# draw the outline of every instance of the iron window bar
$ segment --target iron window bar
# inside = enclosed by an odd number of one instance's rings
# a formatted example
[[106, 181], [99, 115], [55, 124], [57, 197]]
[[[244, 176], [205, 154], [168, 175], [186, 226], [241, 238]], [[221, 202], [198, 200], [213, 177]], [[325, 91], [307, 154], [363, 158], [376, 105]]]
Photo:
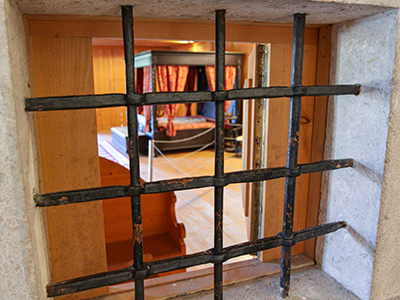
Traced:
[[[114, 271], [100, 273], [59, 282], [47, 284], [47, 297], [58, 296], [125, 282], [131, 280], [135, 280], [135, 300], [144, 300], [144, 279], [152, 275], [209, 263], [214, 263], [214, 299], [222, 300], [223, 270], [223, 263], [232, 258], [277, 247], [282, 247], [281, 264], [281, 295], [286, 298], [289, 292], [291, 263], [291, 249], [296, 243], [330, 233], [346, 226], [346, 222], [334, 222], [293, 232], [293, 219], [296, 181], [296, 177], [304, 174], [352, 167], [353, 159], [329, 160], [298, 165], [298, 153], [301, 101], [301, 96], [341, 95], [348, 94], [359, 95], [361, 85], [302, 86], [302, 71], [304, 51], [305, 14], [294, 14], [292, 71], [290, 87], [278, 87], [252, 88], [224, 91], [225, 65], [225, 10], [216, 10], [216, 63], [215, 92], [172, 92], [135, 94], [134, 59], [134, 42], [132, 6], [121, 6], [126, 72], [126, 94], [117, 94], [32, 98], [27, 98], [25, 102], [25, 111], [43, 111], [97, 108], [120, 106], [126, 106], [128, 118], [128, 150], [130, 169], [130, 185], [114, 186], [34, 195], [35, 204], [40, 207], [54, 206], [122, 197], [131, 197], [134, 243], [134, 261], [132, 266]], [[214, 100], [216, 109], [215, 132], [215, 172], [213, 176], [205, 176], [156, 181], [141, 184], [139, 177], [138, 133], [137, 106], [142, 105], [194, 102], [206, 102]], [[207, 187], [214, 186], [214, 248], [202, 252], [149, 262], [143, 262], [143, 241], [141, 207], [141, 195]], [[224, 101], [234, 99], [277, 98], [290, 97], [290, 120], [287, 153], [287, 163], [285, 167], [250, 170], [224, 173]], [[284, 220], [282, 232], [274, 236], [234, 245], [223, 248], [223, 187], [233, 183], [254, 182], [286, 177], [284, 207]]]

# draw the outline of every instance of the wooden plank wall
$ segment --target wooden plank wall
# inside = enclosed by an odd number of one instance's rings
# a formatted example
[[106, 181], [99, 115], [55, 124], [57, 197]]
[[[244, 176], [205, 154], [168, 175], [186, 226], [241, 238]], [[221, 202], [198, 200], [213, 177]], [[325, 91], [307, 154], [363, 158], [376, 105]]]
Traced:
[[[269, 99], [268, 135], [266, 167], [277, 167], [286, 165], [286, 158], [289, 117], [289, 99]], [[285, 178], [265, 182], [266, 201], [264, 209], [264, 224], [263, 232], [264, 236], [272, 236], [282, 231], [283, 217], [284, 192]], [[271, 44], [270, 83], [271, 86], [290, 86], [290, 76], [292, 49], [291, 44]], [[302, 101], [300, 134], [299, 151], [299, 163], [305, 163], [310, 161], [312, 133], [314, 102], [314, 97], [303, 97]], [[294, 229], [295, 231], [305, 228], [306, 223], [309, 179], [309, 175], [303, 175], [297, 178], [297, 182], [294, 221]], [[317, 52], [317, 44], [309, 45], [305, 44], [304, 58], [303, 85], [311, 85], [315, 84]], [[263, 252], [263, 259], [265, 261], [280, 257], [281, 249], [276, 248]], [[304, 252], [304, 243], [299, 243], [293, 249], [293, 254], [298, 254]]]
[[[323, 159], [323, 147], [325, 138], [326, 100], [317, 99], [313, 97], [303, 97], [302, 101], [299, 152], [299, 164]], [[286, 157], [289, 111], [289, 99], [270, 99], [269, 104], [267, 154], [267, 167], [277, 167], [286, 165]], [[312, 177], [308, 175], [303, 175], [297, 178], [296, 196], [294, 220], [294, 230], [296, 231], [318, 224], [318, 215], [321, 175], [317, 174]], [[303, 78], [303, 85], [328, 84], [329, 64], [329, 52], [330, 46], [329, 42], [330, 37], [325, 28], [312, 33], [318, 42], [310, 44], [305, 43]], [[267, 181], [265, 194], [266, 200], [264, 211], [263, 236], [272, 236], [282, 231], [285, 178], [271, 181]], [[270, 86], [290, 85], [290, 72], [292, 48], [290, 44], [271, 43]], [[298, 243], [293, 249], [293, 254], [299, 254], [304, 252], [314, 259], [315, 239], [304, 243]], [[262, 260], [266, 261], [280, 257], [280, 248], [263, 251]], [[319, 37], [319, 32], [324, 32], [324, 38]], [[306, 36], [310, 36], [311, 32], [306, 32]]]
[[[97, 151], [96, 120], [95, 110], [83, 110], [79, 111], [65, 111], [36, 113], [38, 143], [41, 159], [42, 187], [41, 192], [52, 192], [64, 190], [87, 188], [100, 186], [100, 180], [99, 163]], [[101, 200], [89, 203], [75, 204], [49, 208], [46, 209], [51, 276], [53, 282], [96, 273], [107, 271], [102, 204]], [[71, 95], [76, 94], [90, 94], [94, 92], [93, 86], [91, 42], [91, 38], [58, 37], [54, 36], [30, 36], [31, 69], [34, 97]], [[61, 299], [79, 299], [98, 296], [107, 293], [108, 288], [101, 288], [76, 294], [59, 297]]]
[[[96, 95], [97, 94], [114, 93], [125, 93], [125, 78], [124, 51], [123, 46], [93, 46], [93, 53], [94, 81]], [[109, 108], [96, 109], [97, 119], [97, 128], [98, 132], [104, 132], [111, 133], [110, 127], [126, 126], [127, 122], [126, 107], [113, 107]]]

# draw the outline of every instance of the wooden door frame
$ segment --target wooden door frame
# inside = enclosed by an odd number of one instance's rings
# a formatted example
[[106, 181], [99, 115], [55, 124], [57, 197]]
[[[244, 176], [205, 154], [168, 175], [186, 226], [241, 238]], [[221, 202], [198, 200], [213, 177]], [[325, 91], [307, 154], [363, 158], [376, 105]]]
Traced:
[[[122, 38], [121, 21], [119, 17], [64, 16], [26, 15], [27, 33], [28, 38], [35, 37], [45, 37], [92, 38]], [[174, 20], [138, 18], [135, 22], [135, 38], [142, 39], [185, 40], [210, 41], [214, 39], [214, 26], [213, 22], [193, 20]], [[266, 43], [292, 45], [292, 28], [290, 24], [278, 24], [243, 22], [227, 22], [227, 41], [233, 42]], [[308, 26], [306, 30], [305, 45], [318, 45], [316, 84], [328, 84], [329, 78], [330, 44], [330, 35], [331, 29], [328, 25], [323, 27], [313, 26]], [[316, 97], [314, 112], [315, 116], [314, 120], [311, 156], [313, 161], [323, 159], [327, 102], [327, 97]], [[318, 223], [318, 213], [320, 193], [321, 173], [310, 175], [310, 191], [308, 200], [307, 227], [314, 226]], [[315, 240], [306, 241], [304, 253], [313, 259], [315, 254]], [[78, 274], [69, 274], [73, 277]]]

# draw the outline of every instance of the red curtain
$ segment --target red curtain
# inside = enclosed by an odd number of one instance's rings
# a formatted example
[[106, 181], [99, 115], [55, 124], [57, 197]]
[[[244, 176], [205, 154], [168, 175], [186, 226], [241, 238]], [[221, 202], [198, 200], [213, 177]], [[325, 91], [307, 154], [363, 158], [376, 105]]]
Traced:
[[[141, 68], [135, 68], [135, 72], [136, 88], [136, 93], [142, 93], [143, 87], [143, 69]], [[137, 113], [142, 113], [143, 111], [143, 106], [138, 106], [137, 109]]]
[[[187, 91], [197, 91], [197, 67], [189, 67], [189, 68], [186, 85], [184, 90]], [[187, 103], [186, 106], [186, 116], [191, 116], [191, 110], [193, 103]]]
[[[143, 84], [142, 93], [148, 93], [152, 92], [152, 82], [151, 77], [152, 79], [151, 72], [151, 66], [147, 66], [142, 68], [143, 70]], [[146, 132], [150, 132], [151, 114], [151, 106], [147, 105], [143, 107], [143, 111], [145, 118], [146, 122], [144, 130]]]
[[[157, 78], [160, 92], [171, 92], [184, 91], [188, 75], [189, 67], [184, 65], [177, 65], [179, 66], [171, 65], [157, 65], [156, 70]], [[166, 134], [168, 136], [176, 136], [176, 131], [173, 124], [173, 119], [176, 114], [177, 104], [165, 104], [164, 107], [164, 112], [168, 119]]]
[[[148, 93], [152, 91], [151, 84], [152, 84], [151, 79], [151, 69], [150, 65], [142, 68], [135, 68], [136, 89], [136, 93]], [[144, 114], [146, 120], [146, 124], [144, 129], [145, 133], [150, 131], [151, 113], [151, 106], [138, 106], [137, 111], [139, 113], [143, 113], [143, 116]]]
[[[226, 66], [225, 69], [225, 90], [230, 90], [234, 88], [235, 79], [236, 77], [236, 67], [234, 66]], [[213, 66], [206, 66], [206, 75], [208, 84], [211, 91], [215, 91], [215, 67]], [[228, 109], [230, 104], [230, 101], [225, 101], [225, 111], [226, 113]]]
[[143, 87], [143, 68], [135, 68], [135, 72], [136, 88], [136, 93], [142, 93]]

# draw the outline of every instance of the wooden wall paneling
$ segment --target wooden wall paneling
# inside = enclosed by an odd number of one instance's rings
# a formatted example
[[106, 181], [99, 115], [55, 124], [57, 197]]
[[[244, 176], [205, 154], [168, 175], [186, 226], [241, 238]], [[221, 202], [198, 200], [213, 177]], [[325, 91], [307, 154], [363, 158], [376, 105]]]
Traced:
[[[43, 35], [85, 37], [122, 37], [121, 17], [87, 16], [61, 16], [27, 15], [26, 17], [30, 23], [34, 25], [29, 28], [29, 35], [33, 36], [38, 35]], [[140, 39], [183, 40], [208, 41], [213, 41], [215, 37], [214, 34], [215, 29], [214, 22], [208, 21], [173, 19], [135, 18], [135, 38]], [[291, 24], [282, 24], [257, 22], [227, 21], [227, 33], [226, 40], [232, 42], [255, 42], [282, 44], [292, 44], [292, 28]], [[305, 44], [316, 44], [318, 39], [318, 26], [313, 27], [307, 26], [305, 40]]]
[[[96, 118], [94, 110], [83, 110], [79, 111], [63, 111], [35, 113], [41, 159], [42, 185], [42, 192], [48, 192], [95, 187], [100, 186], [99, 161], [97, 151]], [[107, 271], [102, 202], [93, 202], [46, 208], [49, 247], [50, 251], [51, 279], [54, 282], [105, 271]], [[56, 96], [93, 93], [93, 75], [91, 49], [91, 40], [87, 38], [80, 38], [45, 36], [30, 37], [31, 63], [31, 70], [33, 85], [33, 93], [35, 97]], [[107, 293], [108, 287], [77, 293], [76, 294], [63, 296], [59, 299], [79, 299], [98, 296]]]
[[[269, 99], [269, 104], [267, 155], [267, 167], [277, 167], [286, 165], [287, 137], [288, 133], [289, 111], [289, 99]], [[283, 210], [285, 178], [265, 182], [265, 196], [263, 236], [271, 236], [281, 232], [283, 220]], [[270, 75], [270, 86], [286, 86], [290, 85], [290, 76], [292, 48], [290, 44], [277, 44], [271, 43], [271, 50]], [[314, 111], [314, 97], [303, 97], [302, 102], [299, 153], [299, 163], [305, 163], [310, 161], [311, 145]], [[299, 230], [306, 227], [307, 210], [309, 186], [309, 175], [303, 175], [297, 179], [296, 197], [294, 221], [294, 230]], [[311, 85], [315, 84], [317, 53], [317, 44], [306, 44], [304, 54], [303, 85]], [[280, 247], [262, 252], [262, 260], [266, 261], [280, 257], [281, 251]], [[298, 243], [293, 249], [293, 254], [301, 254], [304, 250], [304, 243]]]
[[[124, 53], [123, 46], [94, 46], [92, 50], [93, 52], [94, 89], [96, 94], [117, 93], [125, 93], [125, 76]], [[106, 108], [96, 109], [97, 121], [97, 128], [98, 132], [104, 132], [111, 133], [110, 128], [113, 127], [126, 126], [127, 122], [126, 107], [113, 107], [111, 108]]]
[[[324, 146], [326, 131], [327, 108], [328, 98], [327, 96], [316, 97], [314, 108], [314, 114], [311, 153], [311, 161], [319, 161], [324, 159]], [[318, 52], [316, 78], [316, 84], [321, 85], [325, 85], [329, 84], [330, 59], [331, 51], [331, 26], [324, 26], [319, 29]], [[306, 226], [310, 227], [318, 225], [318, 219], [322, 173], [314, 173], [310, 175], [309, 193]], [[310, 258], [315, 258], [315, 247], [316, 239], [305, 241], [305, 247], [304, 251]]]

